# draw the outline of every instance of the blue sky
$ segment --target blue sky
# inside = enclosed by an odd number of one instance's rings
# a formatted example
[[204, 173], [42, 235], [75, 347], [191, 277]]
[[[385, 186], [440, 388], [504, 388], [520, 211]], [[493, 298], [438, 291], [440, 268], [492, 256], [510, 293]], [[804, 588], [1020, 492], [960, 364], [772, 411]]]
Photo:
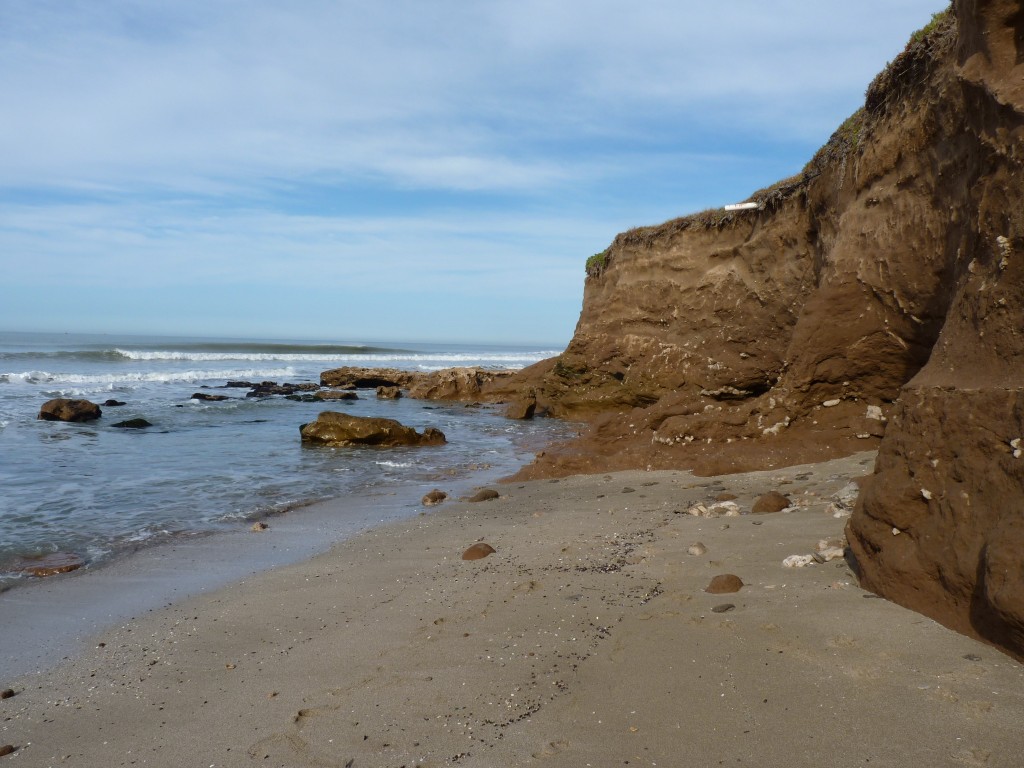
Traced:
[[754, 190], [797, 172], [840, 122], [862, 104], [865, 86], [945, 0], [779, 0], [773, 2], [441, 0], [273, 2], [269, 0], [0, 0], [0, 330], [162, 333], [358, 341], [413, 340], [565, 343], [571, 336], [581, 307], [585, 259], [606, 247], [617, 232], [743, 199]]

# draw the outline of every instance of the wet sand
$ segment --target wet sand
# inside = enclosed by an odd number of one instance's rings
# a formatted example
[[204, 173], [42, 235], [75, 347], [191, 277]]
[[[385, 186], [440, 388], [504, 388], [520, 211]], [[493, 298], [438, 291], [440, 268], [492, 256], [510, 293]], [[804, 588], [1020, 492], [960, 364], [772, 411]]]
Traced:
[[[261, 573], [206, 595], [189, 598], [97, 635], [86, 652], [45, 673], [0, 682], [17, 694], [0, 702], [0, 743], [16, 746], [10, 765], [149, 766], [640, 766], [1018, 766], [1024, 747], [1024, 667], [993, 649], [862, 591], [843, 559], [796, 569], [781, 566], [788, 555], [813, 553], [819, 540], [841, 535], [844, 522], [827, 511], [832, 495], [873, 466], [871, 454], [770, 472], [699, 479], [682, 472], [631, 472], [497, 486], [503, 497], [476, 505], [451, 501], [421, 516], [370, 530], [309, 561]], [[796, 508], [772, 514], [706, 519], [685, 514], [690, 506], [729, 491], [742, 511], [770, 489], [789, 494]], [[738, 593], [713, 595], [703, 591], [713, 575], [735, 573], [746, 584]], [[497, 552], [482, 560], [463, 561], [460, 553], [476, 541], [487, 541]], [[699, 541], [705, 554], [687, 553]]]

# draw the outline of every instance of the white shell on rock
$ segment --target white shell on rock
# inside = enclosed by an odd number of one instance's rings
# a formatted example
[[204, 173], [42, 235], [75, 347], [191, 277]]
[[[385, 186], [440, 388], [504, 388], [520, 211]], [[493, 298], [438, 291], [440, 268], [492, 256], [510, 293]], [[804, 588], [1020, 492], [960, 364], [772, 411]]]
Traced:
[[840, 404], [841, 400], [839, 399], [830, 399], [822, 403], [822, 406], [828, 408], [836, 406]]

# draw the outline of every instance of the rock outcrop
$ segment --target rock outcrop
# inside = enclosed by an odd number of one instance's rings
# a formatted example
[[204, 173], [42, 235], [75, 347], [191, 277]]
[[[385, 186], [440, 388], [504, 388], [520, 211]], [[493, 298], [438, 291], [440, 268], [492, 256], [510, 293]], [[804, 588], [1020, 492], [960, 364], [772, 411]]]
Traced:
[[325, 411], [320, 413], [316, 421], [300, 426], [301, 442], [306, 443], [333, 446], [372, 446], [381, 447], [435, 445], [443, 445], [446, 441], [444, 434], [435, 428], [426, 428], [422, 434], [412, 428], [392, 419], [360, 417], [332, 411]]
[[37, 419], [51, 421], [80, 422], [90, 421], [100, 418], [102, 414], [101, 408], [90, 400], [78, 399], [56, 398], [48, 401], [41, 406]]
[[752, 195], [753, 210], [712, 211], [624, 233], [588, 263], [584, 302], [576, 333], [565, 352], [489, 389], [488, 395], [509, 399], [531, 389], [540, 409], [591, 423], [586, 437], [564, 450], [549, 449], [521, 474], [528, 477], [633, 467], [686, 467], [709, 473], [769, 468], [880, 447], [876, 471], [866, 481], [847, 533], [865, 586], [1024, 658], [1024, 443], [1024, 18], [1019, 1], [958, 0], [923, 29], [868, 87], [864, 107], [842, 125], [799, 175]]
[[373, 388], [389, 397], [393, 390], [407, 390], [407, 396], [418, 399], [459, 401], [480, 399], [484, 397], [484, 390], [512, 377], [513, 372], [471, 367], [457, 367], [428, 372], [408, 371], [389, 368], [373, 368], [343, 367], [322, 372], [320, 381], [321, 385], [331, 387]]

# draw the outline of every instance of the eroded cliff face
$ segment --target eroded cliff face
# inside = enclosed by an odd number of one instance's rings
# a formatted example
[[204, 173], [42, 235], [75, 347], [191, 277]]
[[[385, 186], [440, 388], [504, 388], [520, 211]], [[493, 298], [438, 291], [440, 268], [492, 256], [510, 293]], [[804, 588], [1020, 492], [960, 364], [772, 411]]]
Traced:
[[1024, 444], [1024, 380], [1024, 9], [1010, 0], [956, 0], [951, 13], [897, 57], [868, 88], [864, 109], [848, 121], [798, 176], [755, 194], [756, 211], [712, 211], [620, 235], [589, 268], [583, 308], [574, 338], [563, 356], [525, 371], [505, 390], [531, 388], [541, 409], [591, 423], [585, 436], [569, 448], [549, 451], [523, 472], [526, 476], [631, 467], [686, 467], [710, 473], [765, 468], [881, 447], [875, 474], [863, 482], [863, 495], [848, 532], [867, 587], [958, 628], [986, 638], [1024, 658]]

